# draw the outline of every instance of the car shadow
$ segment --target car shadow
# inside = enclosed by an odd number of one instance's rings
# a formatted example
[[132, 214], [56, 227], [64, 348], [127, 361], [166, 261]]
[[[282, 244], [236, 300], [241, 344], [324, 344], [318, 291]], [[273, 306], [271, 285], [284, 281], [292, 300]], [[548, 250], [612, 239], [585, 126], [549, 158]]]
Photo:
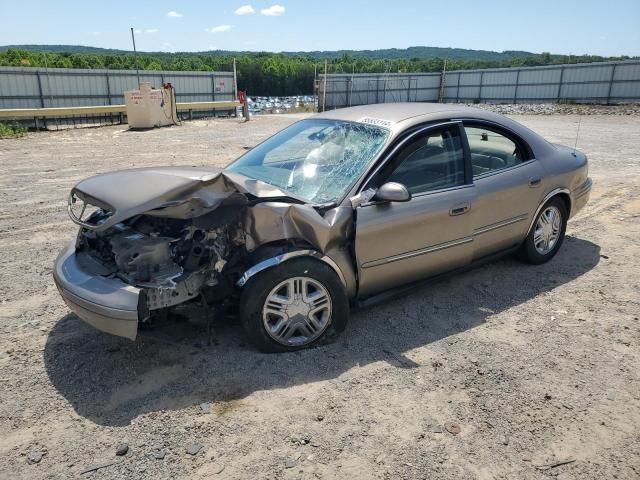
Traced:
[[393, 301], [355, 312], [345, 332], [332, 344], [308, 350], [276, 355], [261, 354], [245, 344], [238, 322], [224, 321], [215, 325], [214, 344], [207, 345], [204, 325], [187, 322], [170, 324], [156, 332], [161, 339], [143, 336], [134, 342], [97, 332], [70, 313], [58, 321], [48, 336], [44, 352], [46, 371], [53, 385], [73, 406], [78, 414], [98, 424], [114, 426], [125, 425], [139, 415], [157, 410], [179, 409], [203, 403], [215, 404], [243, 398], [256, 391], [282, 388], [336, 377], [355, 366], [384, 360], [399, 368], [411, 368], [417, 365], [404, 356], [406, 352], [483, 324], [489, 316], [520, 304], [577, 278], [594, 268], [600, 260], [600, 247], [586, 240], [567, 236], [563, 248], [552, 262], [538, 266], [530, 266], [509, 258], [427, 285]]

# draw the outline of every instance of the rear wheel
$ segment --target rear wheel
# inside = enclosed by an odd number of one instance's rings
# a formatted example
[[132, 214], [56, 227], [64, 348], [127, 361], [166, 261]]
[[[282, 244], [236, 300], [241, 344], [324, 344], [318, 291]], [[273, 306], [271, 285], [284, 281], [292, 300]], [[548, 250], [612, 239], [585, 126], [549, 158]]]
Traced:
[[266, 352], [281, 352], [301, 349], [316, 345], [330, 338], [345, 328], [349, 313], [348, 300], [344, 287], [333, 270], [328, 265], [313, 259], [300, 258], [288, 261], [259, 273], [243, 287], [241, 302], [241, 315], [243, 327], [250, 341], [260, 350]]
[[520, 250], [520, 258], [525, 261], [532, 264], [541, 264], [550, 260], [554, 257], [561, 246], [564, 240], [568, 216], [565, 204], [559, 197], [554, 197], [545, 204], [537, 216], [532, 228], [524, 242]]

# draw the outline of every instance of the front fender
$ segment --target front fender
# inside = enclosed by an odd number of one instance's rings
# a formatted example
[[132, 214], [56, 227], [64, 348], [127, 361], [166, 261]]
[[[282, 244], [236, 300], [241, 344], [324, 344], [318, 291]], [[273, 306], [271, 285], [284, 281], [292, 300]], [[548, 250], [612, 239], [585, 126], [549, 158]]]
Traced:
[[343, 273], [339, 266], [329, 257], [317, 251], [309, 249], [303, 250], [296, 250], [279, 254], [256, 263], [245, 271], [237, 282], [237, 286], [242, 287], [247, 283], [250, 278], [267, 269], [272, 268], [294, 258], [303, 257], [310, 257], [315, 258], [329, 265], [335, 272], [344, 286], [348, 288], [347, 282]]

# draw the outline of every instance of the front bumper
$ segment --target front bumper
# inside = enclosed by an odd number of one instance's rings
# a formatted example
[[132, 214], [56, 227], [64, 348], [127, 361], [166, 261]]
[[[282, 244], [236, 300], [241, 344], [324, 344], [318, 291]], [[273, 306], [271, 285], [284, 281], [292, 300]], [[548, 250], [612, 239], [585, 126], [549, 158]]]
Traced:
[[140, 295], [140, 289], [127, 284], [116, 278], [109, 278], [91, 273], [82, 268], [77, 259], [74, 244], [61, 251], [55, 262], [53, 274], [54, 280], [63, 299], [70, 309], [80, 318], [97, 329], [110, 334], [135, 340], [137, 335], [139, 315], [138, 310]]

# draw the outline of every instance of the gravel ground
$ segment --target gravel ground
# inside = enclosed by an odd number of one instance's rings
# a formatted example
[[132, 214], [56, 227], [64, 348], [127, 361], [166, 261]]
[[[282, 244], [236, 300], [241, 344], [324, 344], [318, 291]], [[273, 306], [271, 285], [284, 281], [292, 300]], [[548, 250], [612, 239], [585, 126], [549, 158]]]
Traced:
[[603, 105], [591, 104], [569, 104], [547, 103], [542, 103], [538, 104], [467, 104], [467, 105], [491, 110], [504, 115], [610, 115], [619, 116], [634, 115], [640, 115], [640, 104]]
[[[246, 124], [235, 119], [188, 122], [181, 127], [130, 133], [120, 126], [33, 134], [21, 139], [0, 140], [0, 200], [0, 478], [154, 478], [285, 478], [589, 479], [637, 479], [640, 475], [640, 249], [640, 170], [638, 166], [640, 115], [582, 117], [578, 147], [588, 154], [595, 186], [590, 204], [569, 224], [567, 241], [553, 262], [533, 268], [509, 258], [428, 286], [395, 301], [354, 313], [347, 329], [335, 344], [307, 351], [277, 355], [262, 355], [245, 345], [239, 326], [230, 321], [217, 324], [213, 346], [203, 343], [204, 325], [197, 320], [170, 327], [163, 336], [145, 337], [135, 343], [98, 333], [68, 312], [51, 279], [52, 261], [76, 230], [65, 214], [65, 198], [73, 182], [100, 172], [133, 166], [224, 164], [261, 139], [293, 121], [295, 116], [259, 117]], [[568, 115], [534, 116], [513, 116], [553, 141], [573, 145], [579, 117]]]

